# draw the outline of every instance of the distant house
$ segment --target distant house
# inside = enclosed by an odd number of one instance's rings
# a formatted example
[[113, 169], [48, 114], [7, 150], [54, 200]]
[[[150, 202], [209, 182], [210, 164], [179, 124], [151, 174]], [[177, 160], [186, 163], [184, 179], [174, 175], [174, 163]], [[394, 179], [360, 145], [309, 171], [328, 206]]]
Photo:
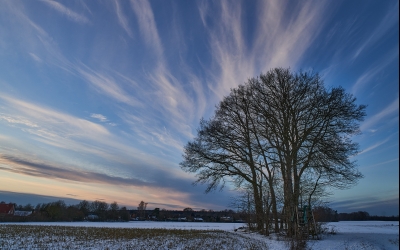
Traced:
[[178, 221], [186, 222], [187, 220], [187, 218], [185, 217], [180, 217], [182, 218], [178, 218]]
[[228, 216], [223, 216], [225, 217], [221, 217], [220, 220], [222, 222], [231, 222], [232, 220], [232, 218]]
[[203, 219], [198, 217], [195, 217], [194, 220], [194, 222], [203, 222]]
[[89, 220], [97, 220], [100, 218], [98, 216], [93, 214], [89, 214], [86, 218]]
[[13, 216], [15, 211], [15, 204], [11, 203], [7, 204], [3, 202], [1, 203], [0, 204], [0, 217], [7, 216]]
[[21, 211], [17, 210], [15, 211], [14, 212], [14, 216], [19, 216], [24, 217], [28, 216], [32, 214], [32, 211]]

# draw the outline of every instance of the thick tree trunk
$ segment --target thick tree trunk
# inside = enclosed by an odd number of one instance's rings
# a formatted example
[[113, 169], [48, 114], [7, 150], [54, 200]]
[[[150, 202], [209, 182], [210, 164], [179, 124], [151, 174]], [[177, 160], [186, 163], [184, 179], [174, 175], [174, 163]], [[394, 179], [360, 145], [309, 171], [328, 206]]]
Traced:
[[274, 190], [272, 190], [271, 193], [272, 210], [272, 212], [274, 220], [274, 231], [275, 233], [279, 233], [279, 226], [277, 206], [276, 197]]
[[272, 213], [274, 221], [274, 231], [275, 233], [279, 233], [279, 225], [278, 218], [277, 205], [275, 192], [272, 181], [268, 181], [270, 190], [271, 197], [271, 201]]
[[257, 227], [257, 231], [262, 231], [264, 228], [264, 213], [263, 209], [262, 198], [258, 189], [258, 185], [256, 184], [254, 185], [253, 186], [254, 200], [255, 204], [256, 222]]
[[288, 167], [287, 172], [285, 183], [286, 187], [284, 191], [285, 195], [285, 208], [287, 227], [287, 235], [288, 237], [292, 237], [295, 233], [294, 214], [295, 209], [294, 204], [294, 199], [293, 188], [292, 177], [291, 179], [292, 172], [290, 167]]

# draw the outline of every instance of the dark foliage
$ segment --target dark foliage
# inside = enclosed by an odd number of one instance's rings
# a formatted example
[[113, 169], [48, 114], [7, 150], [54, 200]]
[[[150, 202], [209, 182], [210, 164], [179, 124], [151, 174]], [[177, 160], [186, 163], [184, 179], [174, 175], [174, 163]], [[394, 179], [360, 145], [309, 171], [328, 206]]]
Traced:
[[339, 220], [339, 216], [336, 210], [334, 210], [326, 206], [317, 206], [319, 207], [315, 207], [313, 210], [315, 221], [320, 222], [336, 222]]

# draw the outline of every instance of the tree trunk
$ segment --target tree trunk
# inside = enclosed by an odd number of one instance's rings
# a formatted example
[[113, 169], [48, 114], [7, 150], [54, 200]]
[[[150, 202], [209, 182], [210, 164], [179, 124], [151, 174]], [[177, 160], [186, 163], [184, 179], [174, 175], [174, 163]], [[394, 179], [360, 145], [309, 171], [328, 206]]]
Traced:
[[287, 227], [287, 236], [291, 238], [294, 234], [294, 228], [295, 230], [294, 221], [294, 210], [295, 212], [294, 202], [293, 185], [291, 176], [291, 172], [292, 172], [290, 167], [288, 167], [286, 176], [285, 185], [286, 187], [284, 191], [285, 195], [285, 208]]
[[272, 212], [274, 220], [274, 231], [275, 233], [279, 233], [279, 228], [278, 215], [277, 208], [276, 197], [275, 193], [273, 189], [271, 189], [271, 198]]
[[264, 215], [262, 202], [262, 198], [260, 195], [257, 184], [253, 185], [254, 200], [255, 204], [256, 221], [257, 229], [258, 231], [262, 231], [264, 227]]

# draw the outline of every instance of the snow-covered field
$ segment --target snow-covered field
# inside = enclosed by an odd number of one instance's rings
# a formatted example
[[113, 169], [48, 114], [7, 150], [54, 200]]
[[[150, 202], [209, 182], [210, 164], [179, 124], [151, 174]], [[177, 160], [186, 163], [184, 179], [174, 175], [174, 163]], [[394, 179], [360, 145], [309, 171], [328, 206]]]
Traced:
[[345, 221], [341, 222], [331, 223], [327, 225], [337, 233], [333, 235], [324, 236], [322, 240], [318, 241], [309, 241], [308, 246], [312, 249], [399, 249], [399, 222], [385, 221]]
[[[157, 222], [137, 221], [125, 223], [84, 222], [26, 223], [0, 223], [0, 249], [22, 249], [41, 248], [64, 249], [194, 249], [288, 249], [288, 244], [284, 241], [279, 239], [275, 236], [266, 237], [252, 233], [236, 231], [243, 223], [165, 222]], [[359, 222], [345, 222], [329, 223], [325, 225], [328, 229], [329, 234], [324, 235], [321, 240], [309, 240], [307, 246], [311, 249], [399, 249], [399, 222], [365, 221]]]

